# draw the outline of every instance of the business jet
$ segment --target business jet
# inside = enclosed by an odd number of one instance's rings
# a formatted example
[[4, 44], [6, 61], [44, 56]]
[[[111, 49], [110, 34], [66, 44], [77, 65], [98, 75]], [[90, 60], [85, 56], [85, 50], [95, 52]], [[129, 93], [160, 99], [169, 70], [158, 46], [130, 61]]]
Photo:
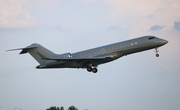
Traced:
[[7, 51], [19, 50], [23, 50], [19, 53], [22, 54], [29, 53], [40, 65], [36, 67], [37, 69], [52, 68], [82, 68], [87, 69], [88, 73], [89, 72], [97, 73], [98, 69], [97, 70], [98, 65], [110, 62], [115, 60], [123, 56], [143, 51], [151, 49], [155, 49], [156, 55], [156, 57], [159, 57], [158, 51], [158, 47], [165, 45], [169, 41], [154, 36], [148, 35], [149, 36], [145, 36], [125, 41], [112, 44], [99, 47], [74, 53], [72, 53], [56, 54], [42, 46], [40, 44], [34, 43], [24, 48], [14, 49], [13, 49]]

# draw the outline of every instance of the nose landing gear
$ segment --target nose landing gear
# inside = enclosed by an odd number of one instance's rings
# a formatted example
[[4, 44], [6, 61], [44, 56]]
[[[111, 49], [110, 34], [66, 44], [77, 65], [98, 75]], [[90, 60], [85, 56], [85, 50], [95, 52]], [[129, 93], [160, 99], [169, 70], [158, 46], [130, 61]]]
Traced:
[[159, 57], [158, 51], [159, 53], [158, 48], [155, 48], [156, 55], [154, 56], [158, 57]]

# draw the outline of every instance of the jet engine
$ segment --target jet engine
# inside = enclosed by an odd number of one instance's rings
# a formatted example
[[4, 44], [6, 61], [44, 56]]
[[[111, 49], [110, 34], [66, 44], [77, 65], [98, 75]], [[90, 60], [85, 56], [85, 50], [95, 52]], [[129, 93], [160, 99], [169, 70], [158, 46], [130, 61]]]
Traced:
[[72, 54], [70, 53], [65, 53], [60, 55], [59, 54], [58, 58], [71, 58], [72, 56]]

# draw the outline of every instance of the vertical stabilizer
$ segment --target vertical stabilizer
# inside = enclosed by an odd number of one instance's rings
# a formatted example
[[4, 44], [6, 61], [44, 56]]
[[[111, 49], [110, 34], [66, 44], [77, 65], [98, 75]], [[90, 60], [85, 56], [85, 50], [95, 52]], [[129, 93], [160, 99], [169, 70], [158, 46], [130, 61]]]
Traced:
[[25, 48], [22, 48], [22, 52], [21, 50], [20, 54], [28, 53], [27, 52], [38, 62], [40, 62], [38, 63], [42, 65], [45, 64], [46, 60], [43, 59], [48, 58], [49, 58], [56, 55], [56, 54], [49, 50], [39, 44], [33, 43], [35, 44], [32, 44], [29, 46]]

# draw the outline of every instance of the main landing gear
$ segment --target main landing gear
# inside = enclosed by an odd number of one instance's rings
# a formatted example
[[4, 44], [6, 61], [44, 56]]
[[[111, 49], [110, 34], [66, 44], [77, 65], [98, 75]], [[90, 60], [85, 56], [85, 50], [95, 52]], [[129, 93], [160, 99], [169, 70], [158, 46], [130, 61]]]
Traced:
[[159, 57], [158, 51], [159, 53], [158, 48], [155, 48], [156, 55], [154, 56], [158, 57]]
[[97, 73], [98, 71], [97, 67], [92, 68], [91, 64], [88, 68], [87, 66], [87, 71], [90, 72]]

